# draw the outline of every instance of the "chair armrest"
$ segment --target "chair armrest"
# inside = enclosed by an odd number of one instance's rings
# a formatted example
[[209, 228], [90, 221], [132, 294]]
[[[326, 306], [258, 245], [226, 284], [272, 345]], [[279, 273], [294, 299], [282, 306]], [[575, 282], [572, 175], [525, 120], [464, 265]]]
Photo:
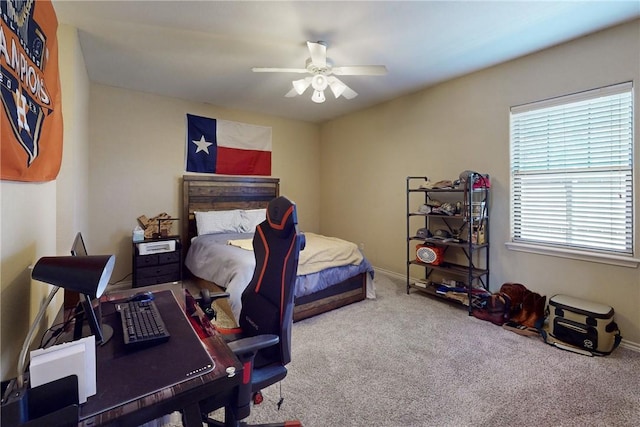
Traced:
[[216, 292], [211, 292], [208, 288], [204, 288], [200, 290], [200, 296], [199, 298], [195, 298], [199, 305], [204, 298], [204, 300], [208, 300], [209, 302], [210, 303], [218, 299], [225, 298], [229, 298], [230, 294], [227, 292], [222, 291]]
[[234, 341], [228, 343], [229, 348], [237, 355], [251, 353], [255, 353], [260, 350], [275, 345], [280, 341], [278, 335], [266, 334], [264, 335], [260, 335], [244, 338]]
[[229, 298], [230, 294], [227, 292], [217, 292], [215, 293], [210, 293], [209, 296], [212, 302], [213, 301], [222, 298]]

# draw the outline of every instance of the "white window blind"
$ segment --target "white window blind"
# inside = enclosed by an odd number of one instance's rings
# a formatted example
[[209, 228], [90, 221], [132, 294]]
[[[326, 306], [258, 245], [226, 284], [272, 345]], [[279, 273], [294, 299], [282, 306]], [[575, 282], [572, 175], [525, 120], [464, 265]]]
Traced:
[[512, 241], [599, 252], [633, 255], [633, 99], [631, 82], [511, 108], [511, 225]]

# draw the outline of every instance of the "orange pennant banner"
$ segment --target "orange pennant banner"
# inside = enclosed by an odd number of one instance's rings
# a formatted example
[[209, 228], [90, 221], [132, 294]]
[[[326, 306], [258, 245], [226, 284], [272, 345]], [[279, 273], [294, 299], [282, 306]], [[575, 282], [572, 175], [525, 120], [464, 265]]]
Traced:
[[0, 123], [0, 165], [1, 179], [19, 181], [51, 181], [57, 177], [61, 165], [63, 140], [63, 125], [59, 71], [58, 67], [57, 18], [51, 0], [2, 0], [0, 4], [1, 9], [0, 32], [0, 85], [3, 111]]

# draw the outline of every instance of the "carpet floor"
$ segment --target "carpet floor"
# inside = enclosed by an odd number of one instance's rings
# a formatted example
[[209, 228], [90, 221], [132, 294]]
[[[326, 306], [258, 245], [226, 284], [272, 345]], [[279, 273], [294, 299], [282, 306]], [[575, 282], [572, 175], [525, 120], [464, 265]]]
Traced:
[[[540, 338], [522, 336], [469, 316], [463, 308], [414, 292], [406, 294], [404, 281], [377, 273], [376, 280], [377, 299], [364, 301], [295, 323], [292, 334], [292, 362], [288, 365], [289, 374], [281, 384], [263, 390], [265, 401], [252, 409], [248, 422], [255, 423], [299, 419], [305, 427], [347, 426], [640, 426], [640, 353], [619, 347], [608, 357], [589, 357], [557, 349], [544, 343]], [[281, 409], [276, 409], [281, 391], [284, 399]]]

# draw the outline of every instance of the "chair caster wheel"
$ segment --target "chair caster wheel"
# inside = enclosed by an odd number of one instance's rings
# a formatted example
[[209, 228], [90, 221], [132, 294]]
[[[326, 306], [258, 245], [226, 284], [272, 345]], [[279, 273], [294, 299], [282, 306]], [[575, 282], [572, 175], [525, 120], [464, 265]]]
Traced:
[[200, 294], [201, 298], [197, 301], [200, 307], [210, 321], [216, 319], [217, 315], [216, 311], [212, 308], [212, 301], [209, 290], [205, 288], [206, 289], [201, 289]]
[[216, 311], [213, 308], [209, 307], [205, 309], [204, 308], [204, 312], [207, 317], [210, 321], [216, 319], [217, 315]]
[[253, 398], [253, 402], [256, 406], [257, 405], [262, 403], [264, 399], [262, 394], [261, 391], [257, 391], [259, 392], [254, 393]]

